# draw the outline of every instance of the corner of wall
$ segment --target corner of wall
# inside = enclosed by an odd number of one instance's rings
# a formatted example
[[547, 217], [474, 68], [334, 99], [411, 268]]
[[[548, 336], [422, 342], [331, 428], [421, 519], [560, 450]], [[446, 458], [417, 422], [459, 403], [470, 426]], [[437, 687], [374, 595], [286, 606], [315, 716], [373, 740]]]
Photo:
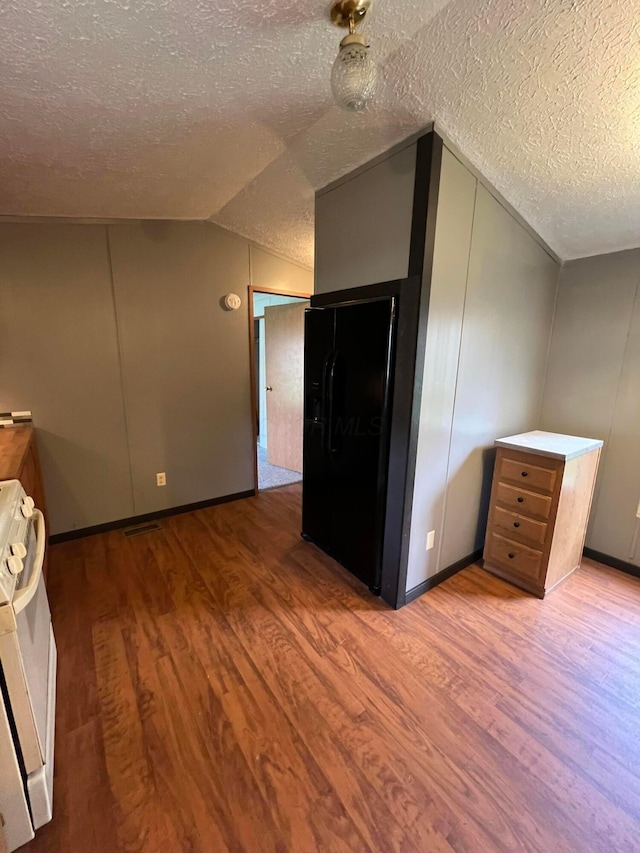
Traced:
[[556, 323], [561, 282], [564, 264], [559, 262], [558, 267], [555, 296], [551, 326], [549, 332], [544, 378], [538, 409], [537, 422], [538, 428], [543, 428], [545, 399], [552, 349], [553, 339]]

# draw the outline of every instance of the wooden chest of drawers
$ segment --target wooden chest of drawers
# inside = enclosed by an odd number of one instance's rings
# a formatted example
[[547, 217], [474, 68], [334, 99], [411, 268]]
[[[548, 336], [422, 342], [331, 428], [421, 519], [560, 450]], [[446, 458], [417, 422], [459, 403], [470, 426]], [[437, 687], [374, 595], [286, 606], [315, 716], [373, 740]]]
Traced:
[[484, 568], [541, 597], [557, 585], [580, 565], [602, 441], [536, 431], [497, 440], [497, 453], [484, 551]]

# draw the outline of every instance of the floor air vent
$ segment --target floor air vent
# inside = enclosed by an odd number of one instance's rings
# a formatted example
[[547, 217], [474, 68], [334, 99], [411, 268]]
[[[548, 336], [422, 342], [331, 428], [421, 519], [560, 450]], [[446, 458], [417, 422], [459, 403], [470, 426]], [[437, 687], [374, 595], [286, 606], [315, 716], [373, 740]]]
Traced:
[[124, 536], [129, 537], [139, 535], [156, 531], [161, 529], [161, 525], [155, 522], [145, 524], [131, 527], [130, 527], [123, 530]]

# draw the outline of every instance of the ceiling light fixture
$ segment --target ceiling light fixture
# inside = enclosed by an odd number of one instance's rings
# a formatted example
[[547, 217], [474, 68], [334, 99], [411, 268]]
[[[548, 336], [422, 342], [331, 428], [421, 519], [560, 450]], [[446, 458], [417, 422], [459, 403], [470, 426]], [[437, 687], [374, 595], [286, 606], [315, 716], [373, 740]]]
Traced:
[[332, 6], [330, 14], [332, 22], [337, 26], [349, 28], [349, 34], [341, 40], [339, 53], [332, 68], [331, 80], [332, 90], [336, 103], [343, 108], [352, 111], [362, 111], [375, 96], [377, 80], [377, 68], [370, 54], [370, 48], [363, 36], [355, 32], [356, 25], [363, 20], [371, 4], [371, 0], [338, 0]]

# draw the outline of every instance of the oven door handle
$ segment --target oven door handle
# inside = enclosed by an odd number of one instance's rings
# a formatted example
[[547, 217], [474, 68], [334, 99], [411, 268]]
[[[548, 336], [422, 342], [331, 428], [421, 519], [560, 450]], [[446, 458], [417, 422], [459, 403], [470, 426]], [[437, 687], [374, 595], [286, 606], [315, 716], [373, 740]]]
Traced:
[[44, 560], [46, 537], [46, 532], [44, 516], [40, 510], [34, 508], [34, 518], [36, 530], [36, 552], [31, 576], [27, 585], [14, 593], [13, 604], [13, 610], [16, 615], [24, 609], [30, 602], [34, 596], [39, 584], [43, 566]]

